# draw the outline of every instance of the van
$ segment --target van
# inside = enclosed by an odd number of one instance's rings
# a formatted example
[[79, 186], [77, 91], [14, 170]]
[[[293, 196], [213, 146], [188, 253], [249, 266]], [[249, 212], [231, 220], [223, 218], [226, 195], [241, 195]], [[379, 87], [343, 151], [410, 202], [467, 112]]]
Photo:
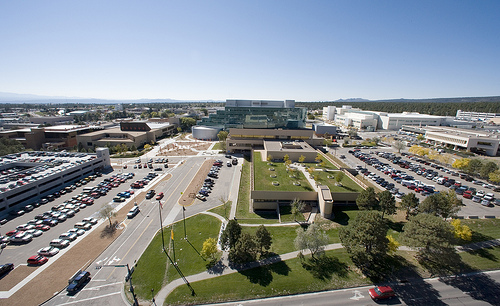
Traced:
[[88, 194], [92, 192], [93, 188], [94, 187], [84, 187], [83, 189], [83, 193]]
[[87, 271], [79, 271], [68, 281], [69, 285], [68, 284], [67, 291], [70, 293], [74, 293], [80, 289], [86, 282], [90, 280], [90, 273]]

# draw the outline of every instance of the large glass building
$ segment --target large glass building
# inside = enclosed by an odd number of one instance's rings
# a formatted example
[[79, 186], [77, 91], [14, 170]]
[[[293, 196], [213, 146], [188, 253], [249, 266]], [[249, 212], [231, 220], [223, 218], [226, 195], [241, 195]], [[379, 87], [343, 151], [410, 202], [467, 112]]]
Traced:
[[303, 129], [305, 126], [307, 112], [306, 108], [294, 108], [295, 100], [278, 101], [258, 100], [226, 100], [226, 105], [224, 110], [217, 111], [216, 115], [212, 113], [209, 117], [203, 118], [199, 125], [206, 126], [213, 126], [220, 127], [226, 130], [230, 128], [274, 129], [276, 128], [293, 129]]

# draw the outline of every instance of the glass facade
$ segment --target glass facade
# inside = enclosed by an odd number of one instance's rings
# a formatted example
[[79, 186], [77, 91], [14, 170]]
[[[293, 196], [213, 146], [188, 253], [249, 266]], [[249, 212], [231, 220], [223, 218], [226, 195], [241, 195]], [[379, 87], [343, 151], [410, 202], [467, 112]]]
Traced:
[[301, 129], [305, 128], [306, 118], [307, 113], [306, 108], [280, 108], [258, 107], [226, 107], [224, 111], [219, 111], [215, 114], [211, 114], [208, 118], [203, 118], [201, 123], [198, 125], [224, 127], [224, 129], [235, 128], [252, 128], [273, 129], [277, 128], [292, 129]]

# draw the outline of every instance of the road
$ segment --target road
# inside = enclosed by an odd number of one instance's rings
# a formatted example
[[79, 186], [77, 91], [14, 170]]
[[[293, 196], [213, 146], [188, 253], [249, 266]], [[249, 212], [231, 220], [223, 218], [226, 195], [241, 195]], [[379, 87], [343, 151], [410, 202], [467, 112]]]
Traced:
[[[91, 281], [79, 292], [71, 297], [63, 291], [43, 305], [123, 305], [127, 303], [122, 295], [124, 281], [127, 271], [127, 267], [112, 267], [116, 265], [128, 265], [132, 267], [149, 244], [160, 227], [159, 210], [160, 208], [156, 200], [145, 200], [139, 204], [141, 212], [132, 219], [127, 219], [120, 225], [126, 227], [124, 231], [89, 267], [92, 277]], [[182, 208], [178, 203], [179, 198], [198, 171], [203, 162], [210, 157], [196, 156], [184, 158], [184, 162], [176, 168], [168, 169], [173, 176], [167, 181], [163, 181], [155, 188], [156, 192], [164, 192], [165, 197], [162, 201], [163, 205], [162, 211], [163, 227], [182, 219]], [[221, 204], [219, 200], [221, 196], [227, 196], [233, 173], [237, 167], [225, 167], [221, 169], [220, 175], [215, 184], [213, 191], [206, 202], [194, 200], [193, 205], [187, 207], [184, 214], [188, 217]]]
[[368, 293], [368, 289], [374, 286], [361, 287], [289, 296], [255, 300], [233, 302], [223, 304], [238, 306], [248, 305], [271, 306], [285, 305], [289, 306], [316, 305], [314, 306], [331, 305], [345, 306], [350, 305], [462, 305], [499, 305], [500, 295], [500, 270], [468, 275], [458, 277], [453, 277], [444, 279], [436, 278], [423, 280], [419, 279], [407, 283], [391, 284], [391, 286], [397, 294], [397, 297], [387, 301], [376, 302], [371, 299]]

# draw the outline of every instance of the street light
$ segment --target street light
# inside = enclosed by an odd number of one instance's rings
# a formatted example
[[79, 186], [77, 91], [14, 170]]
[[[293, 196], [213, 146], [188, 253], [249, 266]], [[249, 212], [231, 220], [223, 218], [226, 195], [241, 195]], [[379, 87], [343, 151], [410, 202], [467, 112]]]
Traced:
[[152, 297], [152, 303], [156, 306], [156, 304], [154, 296], [154, 288], [151, 289]]
[[128, 272], [128, 273], [125, 279], [126, 281], [128, 280], [130, 284], [130, 292], [132, 293], [134, 300], [134, 306], [139, 304], [137, 300], [137, 298], [135, 294], [132, 282], [132, 275], [133, 271], [130, 268], [128, 264], [123, 265], [123, 264], [119, 265], [105, 265], [102, 267], [126, 267]]

